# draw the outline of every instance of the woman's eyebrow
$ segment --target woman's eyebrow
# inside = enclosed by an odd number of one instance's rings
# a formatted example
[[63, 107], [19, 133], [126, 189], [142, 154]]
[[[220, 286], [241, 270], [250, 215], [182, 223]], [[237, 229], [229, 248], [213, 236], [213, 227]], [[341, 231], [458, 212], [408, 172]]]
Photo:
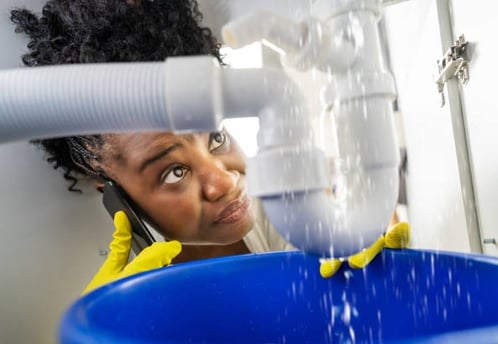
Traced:
[[174, 144], [146, 159], [141, 163], [139, 169], [139, 173], [141, 173], [150, 165], [167, 155], [171, 152], [180, 147], [181, 147], [181, 143], [176, 143]]

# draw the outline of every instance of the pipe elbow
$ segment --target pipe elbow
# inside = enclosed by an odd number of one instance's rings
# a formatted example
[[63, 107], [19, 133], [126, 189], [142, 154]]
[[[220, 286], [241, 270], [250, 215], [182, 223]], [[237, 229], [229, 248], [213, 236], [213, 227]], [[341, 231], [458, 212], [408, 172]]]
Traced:
[[224, 117], [227, 118], [254, 115], [258, 116], [260, 123], [260, 130], [258, 134], [258, 144], [261, 151], [270, 147], [295, 145], [307, 140], [312, 135], [308, 117], [308, 111], [306, 101], [299, 87], [283, 70], [267, 67], [255, 69], [222, 69], [222, 105]]
[[313, 146], [313, 132], [308, 113], [306, 101], [299, 87], [281, 70], [266, 67], [261, 69], [227, 69], [222, 71], [224, 117], [241, 117], [251, 115], [257, 115], [259, 119], [258, 146], [258, 154], [247, 162], [247, 177], [249, 193], [254, 196], [272, 195], [291, 190], [306, 190], [325, 187], [327, 178], [327, 169], [323, 152]]

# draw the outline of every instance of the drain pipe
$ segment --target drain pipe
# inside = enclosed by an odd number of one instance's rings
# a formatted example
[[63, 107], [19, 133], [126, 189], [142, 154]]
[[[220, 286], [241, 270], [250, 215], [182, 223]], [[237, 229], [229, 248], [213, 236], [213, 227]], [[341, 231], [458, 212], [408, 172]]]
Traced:
[[[314, 253], [323, 257], [338, 257], [350, 255], [373, 243], [387, 227], [396, 205], [399, 185], [398, 174], [399, 155], [393, 120], [392, 103], [395, 96], [394, 78], [386, 70], [382, 57], [378, 25], [382, 4], [381, 0], [318, 0], [313, 4], [311, 17], [300, 23], [293, 23], [274, 15], [262, 12], [248, 15], [226, 25], [223, 29], [224, 39], [229, 43], [239, 46], [258, 40], [266, 41], [284, 50], [283, 63], [305, 70], [314, 67], [330, 75], [330, 82], [322, 91], [325, 108], [333, 108], [325, 115], [334, 117], [340, 159], [334, 163], [340, 167], [339, 177], [334, 177], [328, 172], [329, 182], [321, 189], [312, 185], [289, 189], [275, 186], [289, 175], [303, 173], [303, 178], [309, 177], [307, 169], [286, 171], [285, 176], [270, 178], [268, 171], [281, 171], [283, 166], [277, 158], [279, 149], [267, 148], [262, 144], [253, 164], [249, 165], [248, 176], [251, 190], [262, 199], [264, 207], [272, 223], [287, 240], [303, 251]], [[290, 28], [291, 35], [284, 31], [279, 35], [278, 28]], [[261, 187], [253, 186], [264, 182], [268, 184]], [[267, 20], [274, 25], [266, 25]]]

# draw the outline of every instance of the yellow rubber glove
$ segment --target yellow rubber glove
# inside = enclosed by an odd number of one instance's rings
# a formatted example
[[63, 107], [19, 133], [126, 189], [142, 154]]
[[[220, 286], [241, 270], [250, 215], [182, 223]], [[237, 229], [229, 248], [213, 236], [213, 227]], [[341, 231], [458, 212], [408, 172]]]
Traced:
[[[383, 249], [384, 247], [396, 249], [399, 249], [408, 247], [410, 238], [410, 225], [405, 222], [400, 222], [392, 227], [388, 232], [383, 235], [369, 247], [356, 254], [351, 256], [346, 259], [351, 268], [363, 268], [369, 264]], [[323, 278], [330, 278], [338, 271], [344, 259], [328, 259], [321, 261], [320, 273]]]
[[113, 234], [113, 239], [109, 245], [110, 251], [106, 260], [94, 277], [81, 294], [85, 294], [98, 287], [118, 279], [138, 273], [162, 267], [170, 264], [172, 260], [180, 253], [182, 248], [180, 242], [176, 241], [162, 242], [157, 242], [146, 248], [129, 263], [128, 262], [129, 255], [131, 248], [132, 234], [130, 221], [124, 211], [117, 211], [114, 217], [114, 222], [115, 230]]

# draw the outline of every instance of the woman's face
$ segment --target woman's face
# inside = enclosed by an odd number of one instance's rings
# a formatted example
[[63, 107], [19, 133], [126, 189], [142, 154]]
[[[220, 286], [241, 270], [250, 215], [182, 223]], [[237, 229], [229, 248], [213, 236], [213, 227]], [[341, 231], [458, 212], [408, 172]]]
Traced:
[[242, 239], [252, 227], [254, 220], [251, 208], [251, 201], [246, 192], [245, 167], [245, 158], [237, 144], [225, 130], [208, 134], [197, 134], [177, 135], [169, 133], [140, 133], [107, 135], [104, 148], [106, 152], [102, 167], [127, 193], [133, 200], [147, 215], [149, 221], [168, 239], [175, 239], [187, 244], [215, 244], [222, 245], [234, 243]]

